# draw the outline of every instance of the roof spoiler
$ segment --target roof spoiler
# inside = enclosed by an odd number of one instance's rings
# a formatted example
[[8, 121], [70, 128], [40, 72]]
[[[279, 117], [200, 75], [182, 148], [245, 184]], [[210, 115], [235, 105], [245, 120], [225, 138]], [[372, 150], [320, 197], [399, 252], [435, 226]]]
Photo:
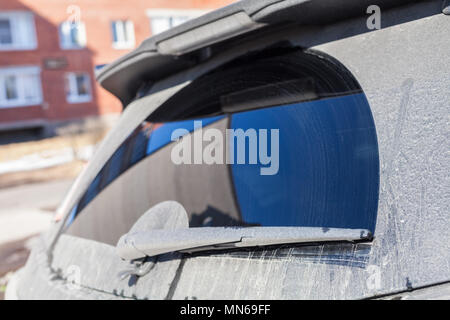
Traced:
[[97, 72], [97, 80], [101, 86], [119, 98], [124, 106], [131, 102], [144, 82], [154, 82], [190, 67], [198, 60], [193, 61], [192, 52], [200, 52], [206, 48], [210, 49], [228, 40], [234, 39], [241, 35], [258, 33], [260, 30], [285, 24], [293, 24], [305, 26], [312, 25], [323, 25], [353, 17], [366, 15], [367, 7], [371, 5], [379, 5], [383, 10], [396, 6], [416, 1], [406, 0], [348, 0], [344, 1], [324, 0], [243, 0], [204, 15], [147, 39], [136, 49], [103, 68]]

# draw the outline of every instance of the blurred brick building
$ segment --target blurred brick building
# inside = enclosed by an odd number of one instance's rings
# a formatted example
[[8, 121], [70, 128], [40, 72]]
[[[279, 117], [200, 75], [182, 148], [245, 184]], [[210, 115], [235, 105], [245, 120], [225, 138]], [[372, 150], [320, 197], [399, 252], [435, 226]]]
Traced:
[[121, 106], [118, 100], [95, 83], [94, 70], [111, 62], [134, 48], [147, 37], [214, 9], [234, 2], [229, 0], [25, 0], [0, 0], [0, 131], [16, 129], [41, 127], [51, 130], [59, 125], [81, 119], [106, 119], [120, 112]]

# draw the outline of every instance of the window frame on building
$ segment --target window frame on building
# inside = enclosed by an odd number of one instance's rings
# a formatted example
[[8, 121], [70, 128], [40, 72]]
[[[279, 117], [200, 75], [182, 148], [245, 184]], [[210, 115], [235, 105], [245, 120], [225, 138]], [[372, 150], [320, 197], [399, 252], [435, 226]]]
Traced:
[[[59, 26], [58, 30], [60, 43], [60, 47], [66, 50], [77, 49], [81, 49], [85, 48], [87, 43], [86, 30], [84, 22], [80, 21], [76, 22], [70, 21], [63, 21]], [[73, 36], [72, 32], [75, 28], [77, 33], [76, 35], [78, 42], [75, 42]], [[67, 33], [67, 30], [71, 31]]]
[[[113, 49], [131, 49], [135, 47], [135, 35], [134, 24], [132, 20], [128, 19], [119, 19], [111, 21], [112, 43]], [[120, 24], [120, 29], [117, 28]]]
[[5, 20], [9, 21], [11, 43], [0, 43], [0, 51], [11, 51], [15, 50], [19, 51], [26, 50], [33, 50], [37, 48], [37, 42], [36, 31], [33, 13], [26, 11], [0, 11], [0, 20]]
[[[92, 91], [91, 78], [89, 73], [81, 71], [82, 72], [67, 72], [65, 75], [65, 83], [66, 101], [71, 104], [92, 102]], [[87, 94], [80, 94], [77, 79], [78, 76], [83, 76], [86, 82]]]
[[[8, 108], [17, 107], [38, 105], [43, 102], [42, 88], [40, 75], [41, 69], [37, 66], [21, 66], [17, 67], [12, 67], [0, 68], [0, 108]], [[6, 82], [8, 78], [10, 79], [14, 79], [14, 83], [15, 99], [7, 98]], [[32, 96], [27, 97], [31, 92]]]
[[[202, 15], [208, 12], [208, 10], [194, 10], [164, 9], [148, 9], [146, 12], [147, 16], [150, 20], [150, 31], [152, 35], [155, 35], [163, 32], [169, 29], [177, 26], [189, 20], [193, 19]], [[156, 31], [155, 22], [158, 20], [163, 21], [164, 19], [167, 23], [167, 27], [162, 29], [163, 30]]]

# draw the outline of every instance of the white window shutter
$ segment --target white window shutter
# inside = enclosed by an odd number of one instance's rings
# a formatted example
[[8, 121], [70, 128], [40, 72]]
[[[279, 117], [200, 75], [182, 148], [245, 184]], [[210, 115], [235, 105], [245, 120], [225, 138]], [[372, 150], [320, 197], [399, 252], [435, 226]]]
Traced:
[[129, 46], [134, 46], [135, 42], [134, 26], [133, 22], [129, 20], [130, 21], [126, 21], [126, 29], [127, 37], [128, 41], [127, 42], [131, 45]]
[[172, 23], [171, 27], [174, 27], [179, 25], [189, 20], [189, 17], [185, 16], [173, 16], [172, 19]]
[[35, 29], [34, 22], [34, 15], [30, 13], [26, 13], [23, 17], [24, 20], [23, 27], [25, 31], [23, 39], [26, 47], [32, 48], [36, 47]]
[[170, 18], [168, 17], [152, 17], [151, 20], [151, 26], [152, 30], [151, 30], [153, 35], [158, 34], [169, 29], [170, 27]]
[[20, 15], [15, 14], [11, 14], [9, 18], [11, 29], [12, 42], [14, 46], [21, 46], [22, 42], [21, 35], [22, 34], [20, 26]]
[[78, 40], [79, 44], [81, 47], [85, 47], [87, 45], [86, 30], [84, 22], [81, 22], [81, 20], [78, 24]]
[[19, 47], [24, 48], [32, 48], [36, 47], [35, 31], [34, 26], [34, 16], [30, 13], [22, 13], [18, 14], [14, 14], [12, 19], [13, 31], [13, 37], [14, 41]]
[[39, 87], [39, 76], [36, 74], [29, 74], [27, 75], [23, 75], [21, 78], [22, 82], [23, 94], [25, 100], [30, 101], [35, 101], [39, 100], [38, 85]]

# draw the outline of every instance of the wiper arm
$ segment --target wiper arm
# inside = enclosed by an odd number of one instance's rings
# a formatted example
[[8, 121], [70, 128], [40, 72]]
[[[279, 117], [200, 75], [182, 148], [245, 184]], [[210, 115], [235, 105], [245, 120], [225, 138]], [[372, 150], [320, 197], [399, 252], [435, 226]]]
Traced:
[[354, 229], [307, 227], [199, 227], [197, 228], [163, 229], [154, 229], [129, 233], [122, 236], [117, 244], [116, 251], [121, 258], [130, 260], [172, 252], [189, 252], [230, 249], [248, 247], [254, 247], [289, 244], [313, 243], [369, 241], [373, 239], [370, 231], [365, 229]]

